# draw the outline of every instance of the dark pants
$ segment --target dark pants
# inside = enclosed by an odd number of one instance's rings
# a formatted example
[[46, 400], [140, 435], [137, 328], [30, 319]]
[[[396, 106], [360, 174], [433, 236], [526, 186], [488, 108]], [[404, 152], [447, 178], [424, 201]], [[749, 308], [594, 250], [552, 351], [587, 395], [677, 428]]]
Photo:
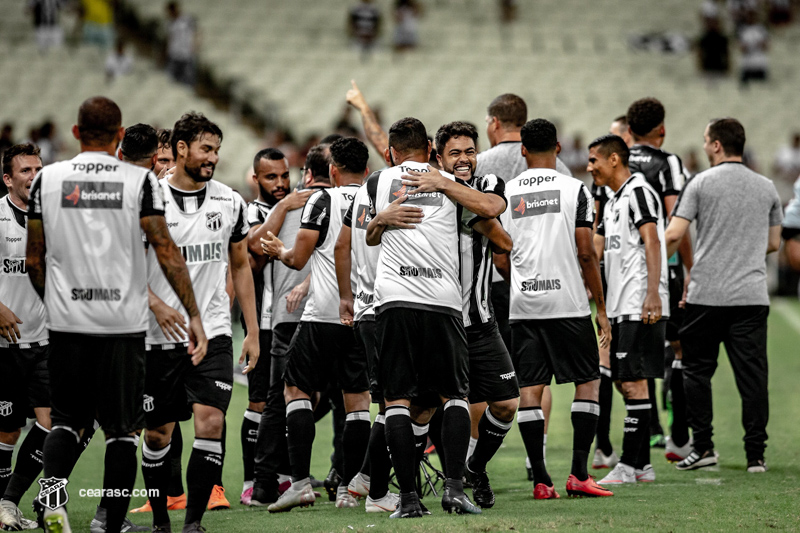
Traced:
[[742, 399], [742, 423], [745, 430], [744, 445], [748, 461], [763, 458], [767, 438], [766, 427], [769, 415], [768, 394], [767, 331], [768, 306], [741, 306], [721, 307], [687, 304], [685, 320], [680, 330], [680, 338], [683, 349], [684, 383], [687, 405], [687, 419], [693, 431], [694, 448], [700, 453], [713, 448], [713, 416], [711, 380], [716, 369], [720, 342], [724, 343], [734, 373], [736, 384]]

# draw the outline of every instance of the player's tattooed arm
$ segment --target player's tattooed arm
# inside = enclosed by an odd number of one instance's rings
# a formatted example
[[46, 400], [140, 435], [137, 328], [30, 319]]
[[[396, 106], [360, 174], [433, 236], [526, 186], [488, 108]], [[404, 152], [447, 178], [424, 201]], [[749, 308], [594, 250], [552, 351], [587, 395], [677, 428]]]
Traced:
[[230, 244], [230, 271], [236, 297], [242, 310], [248, 332], [243, 342], [242, 351], [239, 361], [240, 365], [247, 360], [247, 365], [242, 373], [246, 374], [256, 367], [260, 354], [259, 337], [259, 326], [256, 308], [254, 284], [248, 258], [248, 250], [246, 241], [242, 241]]
[[510, 253], [513, 247], [513, 241], [510, 235], [504, 229], [497, 219], [483, 219], [476, 222], [473, 226], [474, 230], [488, 238], [492, 247], [492, 251], [496, 254], [506, 254]]
[[495, 218], [504, 212], [506, 208], [506, 201], [499, 194], [484, 193], [445, 177], [436, 169], [429, 167], [429, 172], [420, 172], [413, 170], [409, 170], [407, 175], [403, 176], [403, 184], [412, 188], [411, 193], [440, 192], [480, 217], [487, 218]]
[[606, 314], [606, 309], [599, 264], [593, 241], [593, 232], [591, 227], [575, 227], [575, 237], [578, 260], [583, 276], [596, 304], [596, 320], [598, 327], [598, 333], [600, 337], [600, 346], [604, 348], [610, 346], [611, 336], [611, 326]]
[[414, 229], [416, 224], [420, 223], [424, 216], [421, 208], [409, 206], [401, 205], [408, 197], [404, 195], [399, 197], [390, 204], [384, 209], [376, 214], [369, 223], [367, 229], [366, 241], [369, 246], [378, 246], [381, 242], [383, 232], [389, 227], [404, 229]]
[[340, 297], [339, 312], [341, 322], [345, 325], [352, 326], [354, 313], [353, 304], [354, 299], [352, 291], [351, 281], [350, 277], [352, 265], [351, 254], [351, 227], [347, 225], [343, 225], [334, 248], [335, 268]]
[[28, 234], [26, 252], [26, 267], [29, 277], [34, 288], [41, 298], [44, 299], [46, 272], [45, 260], [46, 254], [46, 245], [42, 219], [28, 218]]
[[379, 123], [374, 113], [366, 101], [362, 93], [356, 84], [355, 80], [351, 80], [351, 89], [346, 93], [346, 101], [360, 112], [365, 135], [369, 141], [378, 152], [382, 154], [388, 149], [388, 136]]

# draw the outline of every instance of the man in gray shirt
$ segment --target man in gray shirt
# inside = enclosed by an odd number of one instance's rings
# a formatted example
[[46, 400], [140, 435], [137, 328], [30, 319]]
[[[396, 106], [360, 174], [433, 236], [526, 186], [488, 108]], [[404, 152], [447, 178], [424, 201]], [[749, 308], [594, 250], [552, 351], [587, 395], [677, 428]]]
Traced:
[[688, 291], [685, 320], [680, 330], [680, 339], [683, 345], [684, 383], [687, 399], [687, 419], [693, 431], [694, 450], [676, 466], [680, 470], [690, 470], [718, 464], [713, 442], [711, 380], [715, 371], [720, 343], [724, 342], [742, 399], [744, 438], [748, 472], [766, 472], [764, 454], [768, 416], [767, 321], [769, 310], [765, 255], [778, 250], [780, 243], [782, 212], [779, 196], [771, 180], [752, 171], [742, 164], [745, 136], [744, 128], [735, 118], [713, 119], [704, 132], [704, 148], [712, 168], [699, 174], [688, 183], [680, 195], [665, 237], [669, 254], [673, 254], [693, 219], [697, 221], [697, 239], [695, 259]]

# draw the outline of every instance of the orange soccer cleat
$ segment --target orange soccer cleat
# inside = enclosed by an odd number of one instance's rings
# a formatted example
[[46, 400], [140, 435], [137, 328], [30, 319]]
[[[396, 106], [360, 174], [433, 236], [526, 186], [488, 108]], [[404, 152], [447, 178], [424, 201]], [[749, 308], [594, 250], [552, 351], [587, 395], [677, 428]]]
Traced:
[[560, 495], [555, 491], [554, 486], [548, 486], [543, 483], [540, 483], [535, 485], [533, 493], [534, 499], [540, 500], [541, 499], [559, 499]]
[[[167, 498], [167, 510], [185, 510], [187, 498], [185, 492], [179, 496], [175, 497], [169, 496]], [[149, 498], [143, 506], [129, 511], [132, 513], [147, 513], [152, 512], [152, 509]]]
[[215, 510], [228, 509], [230, 508], [230, 504], [225, 496], [225, 490], [223, 486], [215, 485], [210, 496], [207, 508], [209, 510]]
[[600, 486], [596, 483], [593, 476], [589, 476], [586, 480], [582, 481], [578, 480], [577, 477], [571, 474], [568, 478], [566, 488], [568, 495], [580, 497], [602, 497], [613, 496], [613, 492], [610, 490]]

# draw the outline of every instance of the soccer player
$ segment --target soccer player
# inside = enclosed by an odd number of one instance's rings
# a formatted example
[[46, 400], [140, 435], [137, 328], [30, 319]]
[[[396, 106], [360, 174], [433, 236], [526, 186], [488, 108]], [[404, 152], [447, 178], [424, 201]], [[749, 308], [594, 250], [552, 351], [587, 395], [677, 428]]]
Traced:
[[[45, 306], [27, 278], [25, 263], [25, 252], [27, 237], [27, 207], [30, 185], [42, 166], [38, 146], [28, 143], [11, 146], [2, 154], [3, 181], [9, 192], [0, 202], [0, 229], [3, 239], [0, 243], [0, 250], [6, 266], [0, 273], [0, 368], [4, 377], [4, 384], [0, 392], [0, 523], [12, 529], [34, 529], [37, 523], [23, 517], [18, 507], [20, 500], [41, 471], [41, 457], [44, 441], [51, 428], [49, 394], [49, 375], [47, 369], [49, 346]], [[12, 455], [28, 415], [32, 410], [37, 420], [20, 446], [15, 467], [12, 475]]]
[[545, 465], [543, 456], [544, 420], [541, 405], [544, 389], [555, 375], [557, 383], [575, 383], [575, 394], [571, 409], [573, 432], [572, 469], [566, 485], [567, 494], [581, 496], [612, 496], [611, 491], [598, 486], [587, 473], [587, 462], [599, 415], [598, 394], [599, 380], [597, 343], [583, 281], [585, 279], [597, 306], [597, 322], [601, 345], [607, 346], [611, 339], [611, 327], [607, 318], [598, 261], [592, 244], [593, 209], [591, 193], [580, 181], [556, 171], [556, 158], [560, 150], [555, 125], [543, 119], [534, 119], [521, 129], [522, 151], [529, 169], [510, 181], [505, 188], [510, 203], [501, 219], [515, 243], [508, 260], [509, 268], [503, 269], [510, 280], [513, 361], [521, 387], [521, 401], [517, 419], [534, 475], [534, 499], [559, 498]]
[[628, 124], [627, 115], [621, 115], [614, 119], [609, 128], [609, 133], [620, 137], [623, 139], [627, 146], [631, 147], [635, 144]]
[[147, 339], [147, 369], [144, 402], [146, 426], [142, 465], [146, 488], [159, 492], [151, 498], [154, 531], [171, 531], [167, 508], [167, 489], [171, 473], [171, 462], [164, 459], [169, 455], [172, 430], [176, 423], [194, 417], [195, 437], [187, 470], [187, 501], [183, 532], [203, 531], [200, 523], [212, 492], [220, 483], [224, 455], [222, 441], [225, 414], [231, 398], [233, 385], [233, 345], [231, 335], [230, 301], [226, 291], [227, 273], [230, 268], [235, 293], [243, 312], [247, 328], [239, 362], [249, 361], [244, 373], [255, 369], [259, 355], [258, 328], [253, 281], [247, 250], [247, 233], [246, 206], [240, 195], [228, 187], [212, 179], [223, 134], [218, 126], [201, 114], [187, 113], [176, 122], [171, 135], [171, 143], [176, 164], [172, 175], [159, 182], [160, 191], [167, 200], [165, 216], [172, 236], [184, 256], [200, 306], [203, 325], [209, 337], [208, 352], [203, 361], [193, 366], [179, 328], [165, 335], [161, 328], [162, 314], [178, 308], [176, 298], [148, 253], [148, 275], [151, 316]]
[[[460, 281], [459, 219], [460, 209], [456, 202], [441, 192], [415, 192], [404, 182], [412, 171], [430, 172], [428, 162], [431, 147], [423, 124], [415, 118], [404, 118], [394, 123], [389, 131], [389, 146], [385, 156], [394, 166], [367, 180], [371, 219], [367, 231], [367, 244], [382, 244], [375, 284], [375, 301], [378, 351], [381, 357], [379, 374], [386, 406], [386, 438], [401, 493], [401, 503], [391, 517], [398, 518], [422, 517], [422, 513], [415, 485], [415, 439], [410, 410], [412, 402], [428, 408], [444, 402], [442, 434], [448, 445], [444, 450], [447, 478], [442, 504], [444, 511], [463, 513], [480, 513], [463, 492], [463, 478], [470, 431], [470, 417], [466, 398], [468, 394], [468, 351], [463, 323]], [[455, 181], [451, 174], [442, 174], [448, 181]]]
[[[670, 461], [679, 461], [686, 457], [691, 450], [685, 411], [685, 398], [682, 375], [681, 359], [682, 355], [678, 332], [683, 320], [684, 310], [680, 304], [684, 294], [684, 266], [688, 273], [694, 264], [690, 236], [682, 239], [678, 254], [669, 257], [669, 273], [670, 312], [666, 330], [666, 338], [669, 343], [666, 356], [671, 366], [670, 380], [673, 402], [673, 424], [671, 437], [665, 441], [658, 415], [654, 379], [648, 380], [649, 393], [652, 403], [650, 435], [651, 446], [666, 447], [665, 454]], [[676, 200], [686, 178], [682, 162], [678, 156], [661, 150], [665, 137], [665, 111], [661, 102], [654, 98], [643, 98], [632, 103], [627, 110], [627, 121], [634, 143], [630, 149], [629, 166], [632, 173], [640, 172], [659, 195], [662, 211], [669, 222]]]
[[662, 318], [662, 308], [668, 315], [667, 266], [663, 236], [664, 220], [658, 195], [649, 185], [642, 174], [631, 175], [628, 165], [629, 150], [623, 139], [615, 135], [607, 135], [594, 140], [589, 147], [589, 162], [587, 168], [597, 186], [609, 186], [614, 193], [606, 205], [603, 218], [594, 237], [597, 256], [604, 258], [607, 283], [607, 314], [612, 324], [611, 359], [612, 378], [618, 382], [626, 402], [626, 411], [622, 458], [617, 465], [598, 483], [603, 484], [632, 483], [655, 480], [655, 473], [649, 461], [649, 444], [647, 435], [651, 407], [646, 378], [663, 375], [665, 322]]
[[29, 202], [27, 269], [35, 290], [44, 297], [51, 345], [48, 367], [51, 378], [52, 429], [44, 443], [44, 477], [39, 499], [45, 506], [44, 531], [71, 531], [65, 509], [67, 476], [76, 462], [81, 433], [97, 419], [106, 433], [104, 489], [123, 494], [110, 499], [107, 510], [107, 532], [119, 533], [136, 475], [135, 431], [143, 426], [142, 398], [145, 384], [145, 333], [147, 329], [147, 272], [142, 230], [157, 261], [182, 305], [189, 315], [190, 355], [196, 363], [204, 359], [207, 342], [187, 270], [180, 252], [169, 235], [164, 215], [164, 200], [154, 173], [116, 160], [113, 156], [124, 133], [119, 106], [105, 97], [94, 97], [81, 104], [73, 134], [81, 145], [81, 153], [73, 159], [44, 167], [33, 183]]
[[764, 455], [769, 407], [768, 395], [767, 318], [769, 311], [765, 255], [779, 249], [782, 216], [780, 199], [772, 181], [748, 169], [742, 162], [746, 132], [738, 120], [731, 118], [713, 119], [704, 131], [704, 149], [712, 168], [695, 176], [681, 194], [666, 236], [669, 251], [674, 253], [692, 220], [697, 220], [697, 262], [694, 267], [687, 297], [686, 314], [680, 335], [684, 351], [684, 383], [687, 400], [687, 413], [694, 440], [692, 452], [676, 465], [679, 470], [689, 470], [718, 464], [713, 442], [711, 380], [717, 365], [719, 345], [724, 342], [742, 400], [742, 419], [748, 473], [761, 473], [767, 470]]
[[333, 379], [341, 389], [347, 414], [343, 435], [344, 473], [336, 495], [336, 507], [355, 507], [358, 503], [348, 491], [348, 484], [358, 472], [366, 452], [370, 432], [368, 367], [366, 354], [358, 350], [353, 330], [339, 321], [339, 294], [335, 272], [334, 249], [344, 216], [365, 176], [369, 153], [366, 145], [354, 138], [340, 138], [330, 145], [331, 160], [330, 175], [333, 188], [324, 188], [313, 193], [303, 210], [301, 225], [293, 247], [288, 249], [271, 232], [264, 241], [265, 252], [290, 268], [301, 269], [311, 260], [311, 284], [309, 300], [289, 348], [287, 365], [284, 373], [288, 448], [292, 472], [292, 484], [268, 510], [272, 512], [288, 511], [297, 506], [313, 504], [315, 500], [309, 473], [315, 429], [311, 398], [314, 393], [324, 391]]
[[175, 166], [175, 161], [170, 143], [171, 129], [162, 129], [158, 131], [158, 147], [157, 156], [153, 167], [153, 171], [157, 176], [161, 176], [162, 171], [170, 169]]

